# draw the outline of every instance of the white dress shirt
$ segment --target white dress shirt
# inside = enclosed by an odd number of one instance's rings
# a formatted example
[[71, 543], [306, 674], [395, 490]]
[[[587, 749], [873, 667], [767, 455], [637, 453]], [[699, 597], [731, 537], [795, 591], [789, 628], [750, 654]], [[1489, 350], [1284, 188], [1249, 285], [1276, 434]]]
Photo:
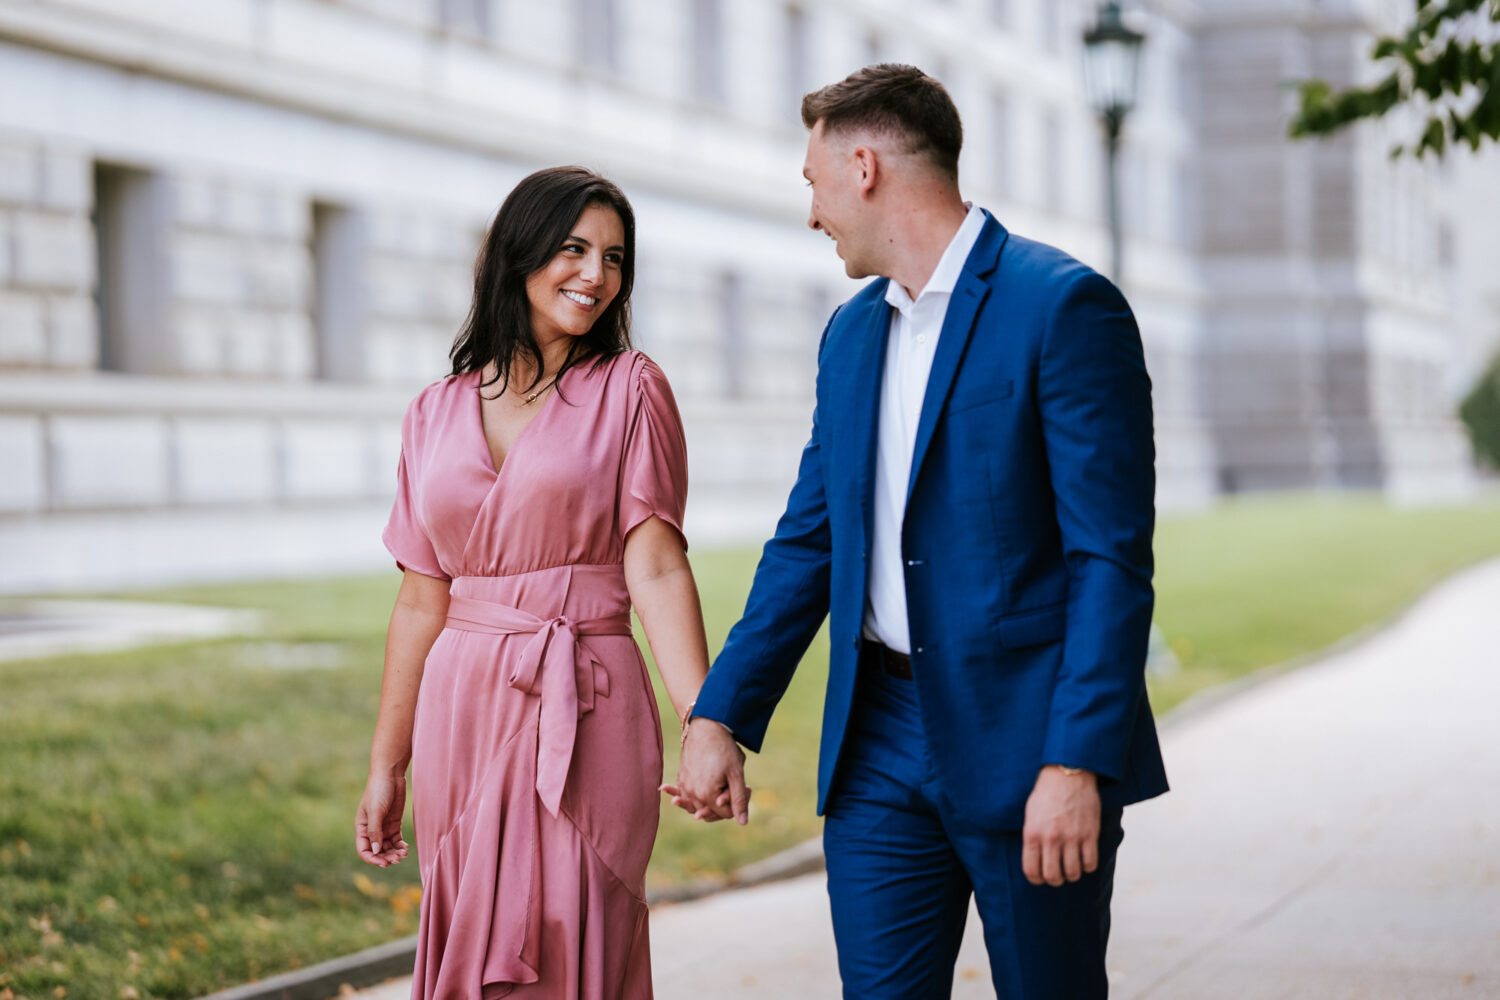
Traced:
[[970, 204], [968, 214], [944, 252], [930, 278], [914, 301], [897, 281], [890, 280], [885, 299], [892, 309], [878, 411], [878, 438], [874, 487], [873, 528], [864, 625], [864, 634], [901, 653], [911, 653], [901, 540], [901, 532], [917, 428], [940, 333], [956, 282], [985, 222], [982, 210]]

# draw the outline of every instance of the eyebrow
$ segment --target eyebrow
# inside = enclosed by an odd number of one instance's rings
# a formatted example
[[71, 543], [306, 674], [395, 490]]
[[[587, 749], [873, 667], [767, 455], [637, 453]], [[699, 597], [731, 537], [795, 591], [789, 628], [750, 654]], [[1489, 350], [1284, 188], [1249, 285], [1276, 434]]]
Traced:
[[[576, 242], [591, 247], [593, 244], [585, 238], [571, 234], [567, 237], [565, 242]], [[608, 251], [617, 251], [624, 252], [625, 248], [620, 245], [616, 245], [605, 248]]]

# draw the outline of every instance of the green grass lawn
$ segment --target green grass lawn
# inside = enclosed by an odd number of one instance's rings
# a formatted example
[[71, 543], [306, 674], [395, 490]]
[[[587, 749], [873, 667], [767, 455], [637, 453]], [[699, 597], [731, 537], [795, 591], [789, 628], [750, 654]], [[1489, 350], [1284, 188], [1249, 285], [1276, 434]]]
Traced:
[[[157, 592], [155, 598], [267, 609], [268, 633], [251, 640], [197, 644], [0, 665], [0, 996], [102, 998], [190, 997], [358, 949], [415, 931], [416, 867], [412, 861], [384, 872], [360, 864], [352, 851], [352, 812], [362, 787], [378, 689], [383, 630], [398, 578], [392, 573], [368, 578], [293, 581]], [[1391, 616], [1446, 573], [1500, 550], [1500, 506], [1395, 511], [1373, 499], [1296, 497], [1237, 502], [1204, 514], [1165, 520], [1158, 530], [1158, 620], [1184, 668], [1151, 688], [1159, 713], [1199, 690], [1312, 652]], [[696, 824], [667, 808], [650, 877], [653, 886], [726, 871], [816, 834], [814, 772], [827, 644], [820, 638], [771, 724], [766, 753], [751, 760], [752, 822], [748, 828]], [[695, 553], [712, 646], [717, 647], [742, 607], [756, 553]], [[277, 669], [267, 663], [299, 654], [310, 649], [316, 669]], [[676, 726], [667, 707], [668, 774], [675, 769]], [[328, 649], [343, 653], [343, 665], [326, 665]]]

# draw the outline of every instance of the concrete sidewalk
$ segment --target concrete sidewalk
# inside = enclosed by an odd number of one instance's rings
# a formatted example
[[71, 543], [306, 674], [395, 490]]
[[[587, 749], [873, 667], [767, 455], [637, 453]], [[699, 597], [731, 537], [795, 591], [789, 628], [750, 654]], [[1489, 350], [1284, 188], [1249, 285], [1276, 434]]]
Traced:
[[[1500, 997], [1500, 562], [1491, 562], [1440, 585], [1397, 623], [1361, 644], [1176, 720], [1163, 735], [1173, 793], [1127, 810], [1117, 881], [1109, 965], [1114, 997], [1178, 1000], [1279, 998], [1390, 1000]], [[837, 998], [839, 987], [822, 874], [656, 910], [652, 919], [653, 960], [659, 1000], [753, 997]], [[977, 919], [972, 913], [954, 987], [955, 998], [993, 997]], [[372, 1000], [404, 999], [409, 984], [400, 981], [357, 995]]]

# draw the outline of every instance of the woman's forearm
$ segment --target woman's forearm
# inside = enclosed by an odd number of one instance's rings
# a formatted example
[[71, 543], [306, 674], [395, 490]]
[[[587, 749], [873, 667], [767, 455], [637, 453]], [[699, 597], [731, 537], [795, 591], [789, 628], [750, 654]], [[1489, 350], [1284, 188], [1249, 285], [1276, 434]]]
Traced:
[[661, 677], [679, 719], [688, 710], [707, 674], [709, 662], [700, 601], [694, 577], [676, 532], [654, 518], [633, 531], [627, 543], [625, 566], [629, 595], [643, 626]]
[[443, 628], [447, 613], [448, 583], [407, 570], [388, 627], [380, 702], [370, 756], [370, 770], [403, 777], [411, 756], [412, 732], [418, 693], [427, 654]]

